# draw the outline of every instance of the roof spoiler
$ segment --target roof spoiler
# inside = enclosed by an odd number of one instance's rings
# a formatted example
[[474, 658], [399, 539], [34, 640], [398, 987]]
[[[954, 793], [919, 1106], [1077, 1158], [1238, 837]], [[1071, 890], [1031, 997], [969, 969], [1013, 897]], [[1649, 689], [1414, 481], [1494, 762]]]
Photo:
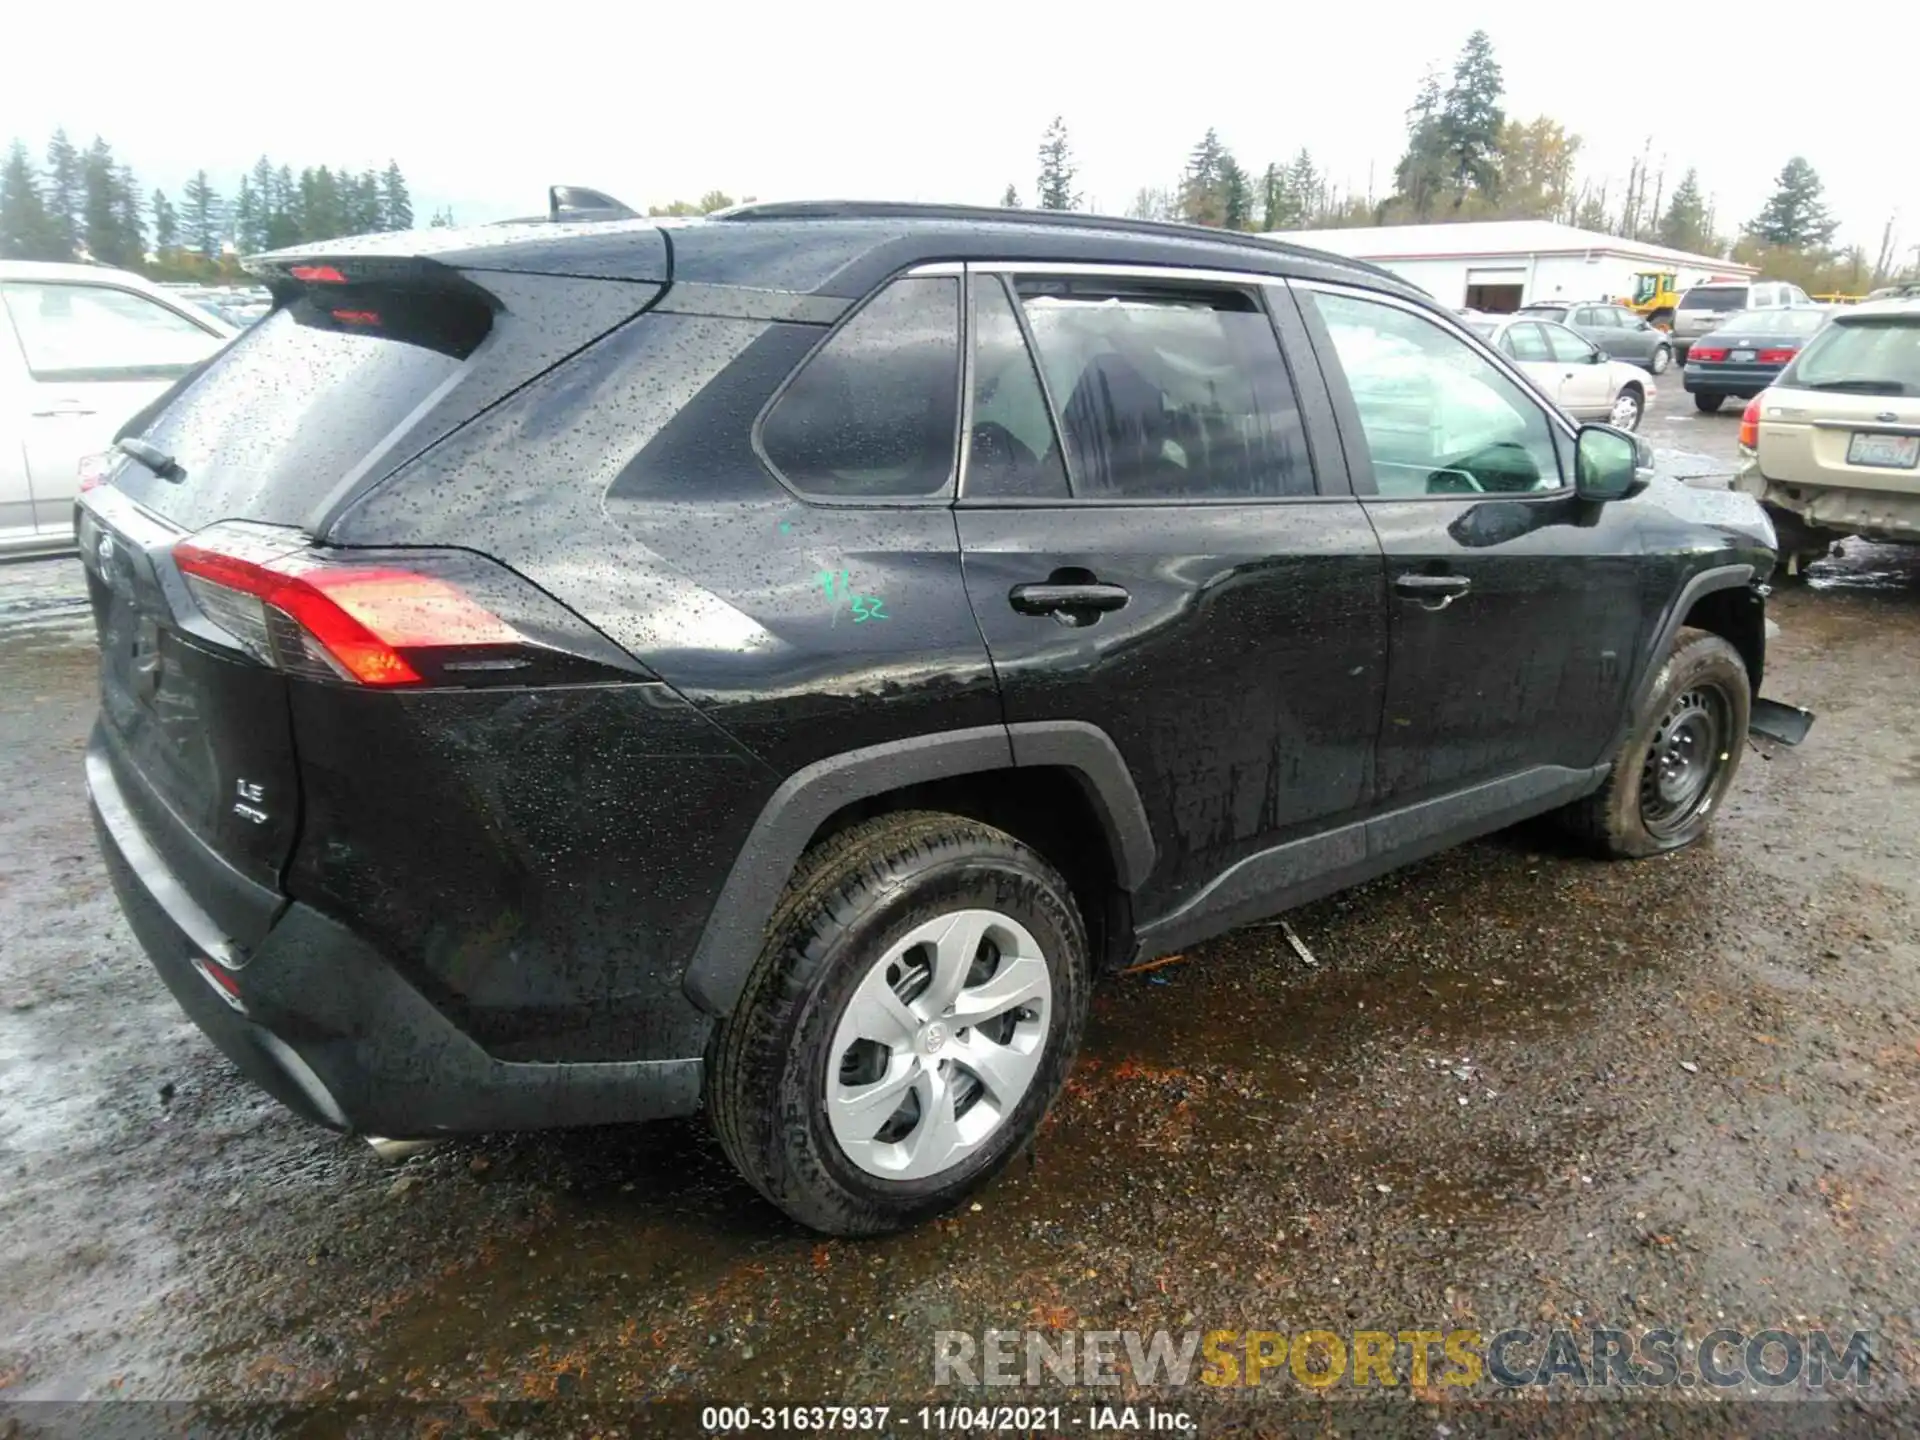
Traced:
[[548, 219], [555, 223], [627, 220], [641, 218], [637, 212], [604, 192], [582, 186], [554, 185], [549, 188], [549, 204]]

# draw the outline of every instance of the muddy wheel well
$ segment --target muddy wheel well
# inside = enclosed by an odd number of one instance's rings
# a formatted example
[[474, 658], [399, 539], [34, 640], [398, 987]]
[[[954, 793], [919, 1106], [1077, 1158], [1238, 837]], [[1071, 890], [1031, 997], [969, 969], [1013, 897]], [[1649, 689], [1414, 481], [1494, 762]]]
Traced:
[[1085, 922], [1094, 963], [1101, 968], [1115, 968], [1131, 958], [1133, 941], [1130, 895], [1119, 885], [1113, 854], [1099, 815], [1075, 771], [1059, 766], [1033, 766], [963, 775], [914, 784], [849, 803], [824, 821], [808, 842], [810, 846], [860, 820], [902, 810], [938, 810], [993, 824], [1036, 850], [1059, 870], [1071, 888]]
[[1750, 586], [1741, 585], [1711, 592], [1699, 598], [1683, 618], [1683, 625], [1711, 632], [1731, 643], [1744, 660], [1753, 695], [1760, 694], [1765, 662], [1764, 601]]

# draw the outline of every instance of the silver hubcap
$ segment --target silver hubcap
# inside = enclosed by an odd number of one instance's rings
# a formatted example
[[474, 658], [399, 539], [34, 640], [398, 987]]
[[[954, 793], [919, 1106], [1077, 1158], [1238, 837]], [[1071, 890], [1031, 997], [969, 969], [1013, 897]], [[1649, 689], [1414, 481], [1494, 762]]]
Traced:
[[1630, 392], [1622, 392], [1615, 400], [1612, 412], [1612, 423], [1620, 428], [1632, 430], [1636, 427], [1640, 411], [1640, 404], [1636, 396]]
[[1670, 361], [1670, 351], [1663, 347], [1656, 350], [1653, 357], [1652, 366], [1653, 373], [1659, 374], [1665, 371]]
[[906, 1180], [935, 1175], [961, 1163], [980, 1148], [1012, 1113], [1029, 1089], [1042, 1058], [1051, 1018], [1051, 973], [1031, 932], [1003, 913], [966, 909], [929, 920], [895, 943], [868, 972], [846, 1006], [835, 1033], [826, 1084], [829, 1126], [844, 1155], [861, 1170], [886, 1179]]

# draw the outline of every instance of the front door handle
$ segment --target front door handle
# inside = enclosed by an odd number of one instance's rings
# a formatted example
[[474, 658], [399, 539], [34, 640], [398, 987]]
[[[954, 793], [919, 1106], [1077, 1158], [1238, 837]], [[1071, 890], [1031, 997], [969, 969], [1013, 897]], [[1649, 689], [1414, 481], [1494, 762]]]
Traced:
[[57, 418], [90, 416], [98, 413], [80, 400], [64, 399], [51, 402], [48, 408], [40, 409], [30, 412], [34, 418]]
[[1419, 601], [1427, 610], [1442, 610], [1471, 589], [1471, 577], [1455, 574], [1406, 573], [1395, 577], [1394, 588], [1399, 594]]
[[1063, 623], [1071, 625], [1091, 624], [1101, 614], [1122, 609], [1130, 600], [1129, 591], [1118, 585], [1091, 582], [1087, 583], [1031, 583], [1014, 586], [1009, 592], [1009, 603], [1016, 612], [1031, 616], [1052, 615]]

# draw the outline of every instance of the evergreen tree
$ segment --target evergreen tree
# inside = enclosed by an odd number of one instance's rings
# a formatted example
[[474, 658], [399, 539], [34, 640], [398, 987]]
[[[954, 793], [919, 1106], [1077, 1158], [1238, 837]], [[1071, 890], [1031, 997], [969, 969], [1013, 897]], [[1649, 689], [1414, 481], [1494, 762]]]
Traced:
[[235, 250], [243, 255], [254, 252], [260, 227], [259, 208], [250, 174], [243, 175], [238, 185], [228, 216], [228, 233]]
[[304, 217], [301, 212], [300, 195], [289, 166], [281, 165], [271, 173], [266, 193], [269, 197], [265, 233], [265, 249], [278, 249], [297, 244], [304, 238]]
[[147, 254], [146, 231], [142, 198], [137, 180], [129, 166], [118, 166], [113, 173], [112, 201], [117, 249], [124, 258], [120, 263], [131, 266], [144, 263]]
[[80, 216], [82, 245], [90, 258], [101, 264], [123, 266], [133, 263], [138, 259], [123, 252], [118, 206], [118, 173], [110, 148], [103, 138], [97, 137], [81, 159], [81, 207]]
[[153, 219], [153, 239], [156, 256], [163, 262], [178, 247], [180, 231], [177, 212], [162, 189], [156, 188], [151, 195], [151, 211]]
[[247, 177], [252, 206], [249, 226], [235, 237], [241, 251], [248, 254], [257, 253], [271, 248], [275, 245], [273, 219], [275, 213], [276, 173], [268, 158], [262, 154]]
[[1788, 161], [1777, 178], [1775, 192], [1761, 212], [1748, 226], [1749, 233], [1757, 240], [1773, 246], [1800, 249], [1818, 249], [1830, 244], [1838, 223], [1831, 219], [1824, 204], [1822, 183], [1810, 163], [1803, 157], [1795, 156]]
[[1311, 227], [1317, 223], [1324, 208], [1325, 180], [1319, 173], [1308, 150], [1303, 146], [1287, 169], [1286, 188], [1295, 222], [1304, 227]]
[[44, 203], [55, 236], [63, 251], [57, 259], [70, 260], [76, 253], [82, 237], [84, 193], [81, 157], [62, 129], [56, 129], [48, 146]]
[[1038, 208], [1053, 210], [1073, 210], [1080, 204], [1080, 195], [1072, 188], [1076, 174], [1066, 129], [1062, 117], [1057, 115], [1045, 133], [1038, 152], [1039, 166], [1036, 188]]
[[36, 175], [24, 145], [16, 140], [10, 148], [4, 167], [0, 169], [0, 257], [35, 260], [64, 260], [72, 257], [62, 240], [58, 224], [48, 211]]
[[1719, 249], [1717, 238], [1712, 234], [1708, 208], [1700, 189], [1696, 171], [1689, 167], [1673, 193], [1665, 213], [1658, 221], [1656, 237], [1662, 245], [1699, 254], [1715, 253]]
[[999, 203], [1002, 208], [1020, 208], [1021, 204], [1018, 193], [1014, 185], [1010, 181], [1001, 198]]
[[414, 218], [410, 195], [404, 178], [396, 162], [390, 161], [381, 179], [379, 228], [400, 231], [414, 229]]
[[1260, 229], [1265, 232], [1288, 227], [1293, 223], [1289, 219], [1284, 169], [1274, 163], [1269, 163], [1263, 172], [1259, 185]]
[[1231, 154], [1223, 154], [1220, 170], [1220, 200], [1221, 222], [1226, 229], [1245, 230], [1251, 228], [1253, 201], [1252, 187], [1245, 172]]
[[1465, 43], [1454, 70], [1452, 83], [1443, 97], [1439, 123], [1440, 137], [1455, 211], [1475, 192], [1491, 201], [1498, 198], [1500, 186], [1499, 156], [1504, 114], [1499, 105], [1504, 89], [1502, 73], [1485, 30], [1474, 30]]
[[1211, 126], [1191, 153], [1182, 181], [1180, 193], [1180, 217], [1188, 223], [1219, 227], [1224, 223], [1222, 185], [1225, 175], [1225, 166], [1232, 159]]
[[1396, 200], [1415, 220], [1427, 220], [1444, 183], [1447, 161], [1442, 111], [1443, 97], [1437, 73], [1430, 69], [1424, 76], [1414, 104], [1407, 112], [1408, 146], [1395, 170]]
[[224, 207], [218, 193], [211, 187], [205, 170], [200, 170], [188, 181], [183, 190], [184, 232], [188, 248], [212, 263], [219, 256], [224, 225]]

